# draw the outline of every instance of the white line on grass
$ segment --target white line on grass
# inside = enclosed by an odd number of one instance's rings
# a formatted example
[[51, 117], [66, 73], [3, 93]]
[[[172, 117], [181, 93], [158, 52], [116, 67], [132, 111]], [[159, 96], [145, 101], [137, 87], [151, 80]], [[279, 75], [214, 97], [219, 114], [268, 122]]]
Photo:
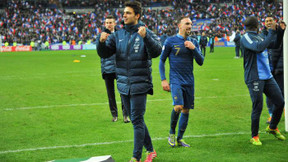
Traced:
[[[82, 147], [91, 146], [104, 145], [108, 145], [122, 143], [126, 143], [133, 142], [133, 140], [125, 140], [123, 141], [116, 141], [97, 143], [91, 143], [76, 145], [55, 146], [45, 147], [32, 148], [24, 149], [12, 150], [0, 151], [0, 154], [14, 153], [31, 151], [46, 150], [64, 148], [68, 148], [77, 147], [75, 148]], [[250, 134], [250, 132], [237, 132], [233, 133], [223, 133], [209, 134], [195, 135], [191, 135], [183, 136], [186, 138], [196, 138], [211, 137], [224, 136], [239, 135], [243, 135]], [[154, 138], [151, 140], [155, 141], [162, 140], [167, 140], [167, 137], [159, 137], [158, 138]]]
[[[101, 103], [93, 103], [75, 104], [57, 105], [51, 105], [37, 106], [25, 107], [7, 108], [2, 109], [6, 111], [21, 110], [38, 109], [46, 109], [51, 108], [64, 107], [68, 107], [85, 106], [90, 106], [101, 105], [105, 105], [109, 104], [108, 102], [105, 102]], [[245, 97], [250, 95], [235, 95], [233, 96], [215, 96], [199, 97], [195, 97], [196, 101], [198, 99], [205, 99], [226, 98], [241, 97]], [[165, 99], [155, 99], [147, 100], [147, 102], [168, 101], [172, 100], [169, 98]], [[119, 104], [120, 104], [120, 102], [116, 102]]]

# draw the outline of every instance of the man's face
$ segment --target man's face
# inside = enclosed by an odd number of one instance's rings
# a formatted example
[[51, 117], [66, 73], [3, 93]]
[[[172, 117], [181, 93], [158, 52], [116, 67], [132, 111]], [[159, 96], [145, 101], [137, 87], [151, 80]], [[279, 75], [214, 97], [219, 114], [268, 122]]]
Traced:
[[265, 20], [265, 27], [269, 29], [271, 26], [274, 20], [272, 17], [267, 17]]
[[126, 25], [136, 25], [138, 22], [138, 20], [140, 16], [139, 14], [135, 15], [135, 13], [133, 9], [134, 8], [129, 7], [125, 7], [123, 17], [125, 26]]
[[115, 19], [106, 19], [105, 22], [105, 28], [106, 28], [111, 31], [114, 31], [114, 29], [116, 25]]
[[179, 31], [180, 31], [186, 35], [186, 36], [190, 35], [192, 27], [192, 20], [191, 22], [190, 18], [184, 18], [184, 20], [183, 18], [178, 26], [179, 27]]

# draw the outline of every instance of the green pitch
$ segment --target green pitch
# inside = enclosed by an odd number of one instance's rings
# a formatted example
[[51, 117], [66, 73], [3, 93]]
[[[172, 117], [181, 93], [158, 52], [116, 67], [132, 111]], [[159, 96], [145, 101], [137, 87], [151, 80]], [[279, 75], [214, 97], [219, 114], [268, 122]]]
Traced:
[[[115, 123], [110, 122], [112, 118], [108, 107], [105, 84], [101, 76], [100, 59], [95, 51], [45, 51], [39, 52], [0, 53], [0, 155], [0, 161], [6, 162], [23, 161], [47, 161], [57, 159], [76, 159], [95, 156], [110, 155], [118, 162], [128, 161], [132, 157], [133, 143], [133, 134], [132, 123], [124, 124], [121, 111], [119, 111], [119, 121]], [[153, 59], [153, 71], [154, 95], [148, 98], [145, 120], [153, 140], [153, 145], [159, 155], [154, 162], [226, 161], [287, 161], [288, 141], [278, 141], [271, 135], [263, 133], [266, 127], [265, 123], [268, 116], [266, 105], [264, 106], [260, 124], [260, 136], [263, 146], [257, 147], [249, 143], [250, 138], [250, 123], [251, 103], [247, 87], [244, 82], [243, 67], [243, 59], [234, 59], [235, 53], [233, 48], [215, 48], [215, 53], [209, 54], [208, 48], [203, 67], [194, 64], [195, 86], [195, 109], [191, 111], [189, 123], [185, 136], [185, 141], [190, 144], [192, 148], [171, 148], [167, 142], [172, 104], [170, 93], [162, 91], [158, 67], [159, 58]], [[284, 120], [282, 119], [279, 124], [279, 128], [287, 138], [288, 134], [284, 132]], [[117, 102], [120, 98], [117, 91]], [[81, 62], [72, 62], [79, 59]], [[145, 157], [144, 151], [142, 161]], [[120, 110], [120, 103], [117, 108]]]

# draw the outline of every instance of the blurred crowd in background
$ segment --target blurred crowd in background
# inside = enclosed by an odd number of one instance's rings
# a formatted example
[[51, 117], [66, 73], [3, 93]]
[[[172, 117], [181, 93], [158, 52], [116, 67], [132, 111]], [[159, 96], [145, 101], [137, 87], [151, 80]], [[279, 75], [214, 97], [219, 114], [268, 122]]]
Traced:
[[[72, 41], [85, 43], [89, 40], [93, 42], [98, 34], [103, 30], [103, 23], [107, 15], [112, 15], [117, 19], [118, 28], [123, 27], [122, 23], [122, 13], [125, 1], [123, 0], [118, 1], [106, 0], [81, 0], [45, 0], [41, 1], [33, 0], [3, 0], [6, 2], [1, 4], [2, 12], [0, 12], [0, 33], [2, 36], [2, 42], [7, 42], [11, 44], [15, 42], [26, 45], [29, 45], [31, 41], [48, 42], [52, 44], [64, 42], [71, 43]], [[209, 33], [220, 38], [229, 35], [238, 29], [244, 31], [243, 21], [249, 16], [253, 15], [257, 16], [263, 28], [266, 15], [273, 14], [276, 20], [283, 19], [283, 3], [277, 1], [241, 0], [170, 0], [166, 1], [162, 0], [142, 0], [141, 2], [145, 10], [142, 15], [141, 20], [146, 24], [148, 28], [152, 30], [160, 36], [166, 34], [169, 36], [176, 34], [177, 25], [176, 21], [181, 16], [189, 16], [194, 23], [201, 19], [208, 19], [212, 23], [206, 24], [202, 24], [197, 30], [192, 32], [193, 35], [199, 35], [203, 32]], [[78, 9], [89, 8], [93, 8], [93, 10], [85, 13], [69, 12], [66, 11], [72, 8]]]

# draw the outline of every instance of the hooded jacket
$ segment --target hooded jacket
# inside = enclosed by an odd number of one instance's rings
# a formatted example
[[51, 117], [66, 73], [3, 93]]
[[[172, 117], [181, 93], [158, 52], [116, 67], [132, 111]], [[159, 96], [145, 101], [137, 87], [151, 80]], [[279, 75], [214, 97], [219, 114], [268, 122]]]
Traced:
[[132, 95], [148, 93], [149, 94], [153, 94], [152, 75], [151, 77], [152, 68], [151, 70], [152, 60], [150, 59], [158, 57], [161, 53], [161, 46], [159, 38], [153, 32], [146, 28], [146, 35], [143, 39], [138, 33], [138, 28], [145, 25], [141, 22], [136, 25], [126, 25], [121, 29], [115, 32], [108, 37], [106, 41], [102, 43], [99, 40], [97, 46], [98, 55], [102, 58], [106, 58], [116, 54], [116, 64], [117, 86], [119, 93], [125, 95]]

